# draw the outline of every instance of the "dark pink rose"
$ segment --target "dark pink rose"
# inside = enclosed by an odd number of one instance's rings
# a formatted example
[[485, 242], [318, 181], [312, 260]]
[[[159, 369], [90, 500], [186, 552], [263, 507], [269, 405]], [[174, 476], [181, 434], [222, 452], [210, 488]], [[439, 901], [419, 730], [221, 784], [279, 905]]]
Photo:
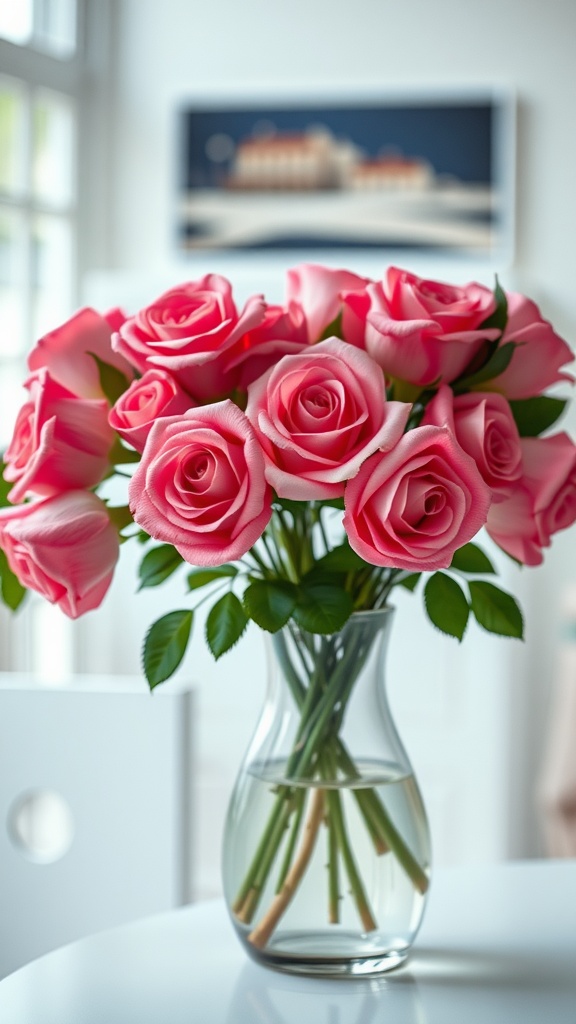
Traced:
[[355, 474], [364, 460], [378, 449], [387, 450], [396, 444], [405, 427], [411, 408], [407, 403], [386, 401], [383, 375], [378, 367], [366, 353], [336, 338], [332, 338], [315, 345], [298, 354], [284, 357], [275, 367], [249, 387], [246, 413], [258, 435], [265, 455], [267, 479], [279, 496], [299, 500], [328, 498], [344, 494], [344, 482]]
[[[449, 383], [461, 375], [486, 340], [495, 340], [501, 333], [496, 329], [483, 329], [480, 324], [494, 311], [495, 301], [492, 292], [475, 282], [459, 287], [422, 278], [392, 266], [382, 282], [368, 285], [366, 291], [371, 303], [366, 312], [365, 348], [383, 369], [387, 378], [396, 378], [420, 386], [425, 386], [438, 382]], [[357, 318], [362, 314], [361, 306], [355, 306]]]
[[344, 269], [335, 269], [315, 264], [304, 264], [291, 269], [287, 273], [287, 287], [286, 291], [287, 303], [297, 303], [303, 311], [306, 319], [309, 343], [314, 343], [320, 340], [324, 331], [336, 318], [342, 310], [342, 293], [359, 291], [363, 292], [369, 280]]
[[510, 399], [522, 399], [539, 395], [552, 385], [562, 381], [574, 382], [571, 375], [561, 371], [561, 367], [573, 361], [574, 355], [567, 343], [554, 331], [550, 323], [542, 318], [539, 308], [533, 301], [518, 293], [507, 293], [508, 307], [508, 320], [501, 343], [514, 342], [518, 345], [506, 370], [490, 383]]
[[538, 565], [543, 561], [542, 548], [549, 547], [553, 534], [572, 525], [576, 520], [576, 446], [565, 432], [543, 438], [525, 438], [521, 440], [523, 459], [523, 476], [508, 499], [491, 507], [488, 517], [487, 531], [496, 543], [505, 551], [520, 562], [527, 565]]
[[361, 467], [357, 475], [346, 484], [344, 526], [352, 548], [369, 563], [407, 570], [435, 570], [448, 567], [456, 550], [471, 539], [485, 523], [491, 499], [490, 492], [479, 473], [474, 462], [458, 445], [451, 431], [446, 427], [422, 426], [408, 431], [390, 452], [373, 454]]
[[292, 303], [288, 309], [278, 306], [267, 306], [263, 322], [245, 335], [232, 354], [228, 365], [230, 369], [235, 368], [239, 371], [238, 388], [244, 392], [250, 384], [275, 364], [283, 355], [296, 353], [308, 346], [306, 323], [303, 312], [296, 304]]
[[493, 501], [499, 501], [510, 495], [522, 473], [522, 453], [519, 434], [508, 402], [502, 395], [491, 392], [475, 392], [454, 397], [451, 388], [443, 384], [429, 404], [422, 421], [422, 425], [448, 426], [454, 434], [460, 446], [473, 458], [482, 477], [491, 490]]
[[239, 370], [228, 365], [244, 335], [263, 321], [265, 306], [262, 296], [252, 296], [239, 314], [233, 299], [231, 285], [223, 276], [209, 274], [196, 281], [172, 288], [123, 324], [113, 339], [113, 346], [142, 373], [153, 367], [159, 367], [171, 373], [188, 393], [199, 402], [213, 401], [231, 393], [238, 383]]
[[104, 398], [100, 383], [99, 369], [93, 355], [118, 369], [131, 381], [134, 374], [133, 369], [125, 359], [112, 349], [111, 340], [113, 332], [118, 329], [126, 318], [120, 309], [114, 309], [102, 316], [90, 308], [83, 308], [65, 323], [40, 339], [28, 357], [28, 367], [32, 372], [44, 367], [49, 370], [51, 378], [76, 395], [85, 398]]
[[114, 434], [108, 422], [108, 404], [105, 399], [80, 398], [55, 381], [45, 367], [30, 376], [25, 385], [30, 394], [30, 400], [24, 404], [18, 415], [13, 435], [4, 457], [6, 464], [5, 479], [14, 483], [8, 499], [15, 504], [28, 496], [48, 496], [62, 491], [93, 487], [103, 479], [109, 468], [108, 456], [114, 440]]
[[50, 602], [56, 604], [72, 619], [100, 606], [110, 585], [119, 553], [119, 540], [117, 530], [111, 522], [103, 502], [90, 491], [69, 491], [61, 495], [0, 510], [0, 547], [4, 550], [10, 567], [24, 587], [36, 591]]
[[109, 422], [112, 428], [137, 451], [142, 452], [149, 432], [155, 420], [163, 416], [181, 415], [196, 404], [183, 390], [171, 375], [160, 369], [153, 368], [145, 372], [142, 377], [134, 381], [115, 403], [109, 414]]
[[136, 522], [154, 538], [172, 544], [187, 562], [200, 566], [213, 566], [241, 558], [261, 535], [270, 518], [272, 493], [265, 479], [263, 454], [254, 432], [244, 413], [230, 400], [189, 410], [184, 416], [163, 418], [155, 422], [149, 434], [142, 458], [129, 484], [130, 507]]

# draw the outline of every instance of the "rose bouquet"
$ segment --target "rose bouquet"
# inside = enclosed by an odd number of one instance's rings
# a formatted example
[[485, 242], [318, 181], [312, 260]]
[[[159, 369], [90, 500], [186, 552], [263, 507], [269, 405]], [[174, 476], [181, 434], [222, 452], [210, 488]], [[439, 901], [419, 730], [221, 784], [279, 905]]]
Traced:
[[[100, 605], [110, 584], [123, 541], [143, 543], [139, 586], [152, 587], [181, 572], [186, 606], [161, 617], [147, 632], [142, 665], [151, 688], [171, 677], [186, 653], [197, 605], [209, 600], [205, 638], [216, 659], [234, 646], [251, 620], [270, 634], [290, 628], [297, 650], [286, 670], [301, 721], [286, 776], [234, 911], [245, 922], [251, 921], [263, 889], [252, 880], [271, 871], [290, 820], [297, 835], [302, 810], [289, 781], [326, 777], [329, 768], [348, 779], [357, 771], [338, 733], [364, 652], [361, 644], [342, 661], [338, 638], [353, 615], [385, 608], [396, 585], [422, 590], [426, 613], [437, 628], [461, 640], [471, 614], [488, 631], [520, 638], [523, 618], [514, 597], [495, 585], [493, 563], [474, 539], [481, 529], [518, 564], [539, 565], [553, 535], [576, 520], [576, 447], [566, 432], [550, 432], [567, 403], [547, 392], [572, 378], [564, 370], [574, 355], [528, 297], [473, 283], [461, 287], [428, 280], [392, 266], [379, 281], [315, 264], [288, 271], [285, 305], [273, 305], [257, 294], [238, 309], [229, 281], [214, 273], [172, 289], [131, 317], [116, 309], [103, 316], [86, 308], [37, 343], [28, 359], [27, 397], [4, 456], [0, 543], [1, 597], [14, 610], [31, 588], [74, 618]], [[417, 890], [426, 890], [426, 873], [395, 829], [379, 796], [367, 789], [358, 804], [374, 844], [394, 853]], [[310, 814], [315, 831], [323, 819], [349, 868], [336, 798], [332, 795]], [[110, 477], [126, 480], [127, 501], [115, 505], [104, 494]], [[360, 914], [364, 914], [361, 882], [348, 874]], [[316, 643], [323, 659], [323, 683], [309, 657]]]

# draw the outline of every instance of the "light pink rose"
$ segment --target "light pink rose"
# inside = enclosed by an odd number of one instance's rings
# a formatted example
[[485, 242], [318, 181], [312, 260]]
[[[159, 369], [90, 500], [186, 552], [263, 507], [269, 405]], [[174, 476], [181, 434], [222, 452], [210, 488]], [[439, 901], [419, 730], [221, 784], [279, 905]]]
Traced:
[[485, 523], [491, 499], [490, 492], [479, 473], [474, 462], [459, 446], [448, 427], [420, 426], [405, 433], [393, 450], [385, 454], [377, 453], [365, 462], [356, 476], [346, 484], [344, 526], [353, 550], [371, 564], [416, 571], [429, 571], [448, 567], [456, 550], [471, 539]]
[[4, 550], [10, 567], [24, 587], [36, 591], [50, 602], [56, 604], [72, 619], [100, 606], [110, 585], [119, 553], [118, 532], [110, 520], [104, 503], [89, 491], [70, 491], [61, 495], [0, 510], [0, 547]]
[[44, 367], [49, 370], [51, 377], [74, 394], [86, 398], [104, 398], [100, 383], [99, 370], [93, 354], [102, 361], [113, 366], [131, 380], [134, 375], [133, 369], [125, 359], [112, 349], [111, 342], [112, 333], [119, 329], [125, 318], [121, 310], [114, 309], [102, 316], [89, 307], [79, 311], [66, 322], [40, 339], [28, 357], [28, 367], [32, 372]]
[[237, 387], [244, 392], [250, 384], [276, 363], [283, 355], [297, 353], [308, 346], [307, 331], [303, 312], [294, 302], [286, 309], [280, 306], [267, 306], [263, 322], [245, 334], [228, 363], [230, 369], [236, 368], [239, 372]]
[[555, 332], [550, 323], [542, 318], [539, 308], [535, 303], [521, 294], [507, 292], [508, 310], [508, 322], [500, 343], [514, 342], [518, 345], [506, 370], [490, 383], [510, 399], [522, 399], [537, 396], [555, 383], [563, 381], [573, 382], [572, 375], [559, 371], [564, 365], [573, 361], [574, 355], [567, 343]]
[[344, 269], [334, 269], [316, 264], [304, 264], [288, 270], [287, 277], [286, 298], [288, 303], [297, 303], [302, 309], [306, 318], [309, 343], [315, 343], [320, 339], [325, 329], [335, 320], [342, 308], [342, 293], [359, 291], [363, 292], [369, 280]]
[[161, 369], [153, 368], [145, 372], [142, 377], [134, 381], [115, 403], [109, 414], [109, 422], [112, 428], [137, 451], [142, 452], [149, 432], [155, 420], [161, 417], [179, 415], [184, 413], [196, 404], [183, 390], [172, 376]]
[[[480, 324], [494, 311], [495, 302], [492, 292], [477, 283], [458, 286], [423, 279], [392, 266], [382, 282], [368, 285], [366, 291], [371, 303], [366, 311], [365, 348], [383, 369], [387, 378], [396, 378], [420, 386], [426, 386], [438, 382], [448, 383], [460, 376], [480, 350], [485, 341], [498, 339], [500, 332], [496, 329], [483, 329]], [[360, 305], [352, 303], [358, 318], [367, 305], [363, 298]]]
[[539, 565], [543, 560], [542, 549], [550, 545], [553, 534], [570, 526], [576, 521], [576, 446], [565, 432], [543, 438], [524, 438], [521, 442], [523, 457], [523, 475], [513, 493], [507, 500], [492, 506], [488, 515], [487, 532], [500, 547], [518, 561], [527, 565]]
[[522, 453], [519, 434], [508, 402], [502, 395], [491, 392], [481, 392], [469, 393], [454, 397], [449, 386], [443, 384], [427, 407], [421, 425], [449, 426], [461, 447], [473, 458], [482, 477], [491, 490], [493, 501], [499, 501], [510, 495], [522, 473]]
[[62, 491], [93, 487], [101, 481], [109, 469], [109, 453], [114, 440], [114, 434], [108, 422], [108, 404], [105, 399], [80, 398], [54, 380], [46, 368], [41, 368], [29, 377], [25, 385], [30, 394], [30, 400], [23, 405], [17, 417], [13, 435], [4, 457], [6, 464], [4, 479], [14, 483], [8, 499], [15, 504], [28, 496], [48, 496]]
[[208, 274], [198, 280], [170, 289], [123, 324], [113, 339], [113, 346], [142, 373], [153, 367], [163, 368], [174, 376], [188, 393], [199, 402], [214, 401], [232, 392], [238, 381], [238, 369], [229, 365], [244, 335], [262, 322], [266, 310], [262, 296], [252, 296], [239, 314], [233, 299], [231, 285], [223, 276]]
[[396, 444], [405, 427], [411, 408], [407, 403], [386, 401], [383, 375], [378, 367], [366, 353], [336, 338], [331, 338], [295, 355], [285, 357], [272, 369], [249, 387], [246, 413], [258, 435], [265, 455], [267, 479], [280, 497], [302, 500], [328, 498], [343, 495], [345, 481], [355, 474], [364, 460], [378, 449], [387, 450]]
[[264, 459], [259, 443], [245, 414], [230, 400], [189, 410], [184, 416], [159, 419], [152, 427], [140, 462], [129, 484], [129, 502], [135, 521], [154, 538], [172, 544], [185, 560], [194, 565], [213, 566], [238, 559], [247, 552], [261, 535], [270, 518], [272, 494], [264, 476]]

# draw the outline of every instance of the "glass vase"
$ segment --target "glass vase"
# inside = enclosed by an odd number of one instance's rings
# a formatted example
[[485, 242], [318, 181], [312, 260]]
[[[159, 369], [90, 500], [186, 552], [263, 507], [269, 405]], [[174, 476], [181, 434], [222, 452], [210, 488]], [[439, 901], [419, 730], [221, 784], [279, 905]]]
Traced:
[[341, 632], [329, 636], [308, 633], [291, 623], [274, 635], [265, 634], [268, 651], [268, 686], [262, 714], [242, 765], [229, 804], [223, 839], [223, 881], [225, 898], [234, 927], [249, 954], [258, 962], [287, 972], [316, 975], [377, 976], [405, 961], [423, 917], [430, 878], [430, 848], [427, 818], [414, 773], [391, 716], [385, 689], [384, 664], [394, 609], [354, 613]]

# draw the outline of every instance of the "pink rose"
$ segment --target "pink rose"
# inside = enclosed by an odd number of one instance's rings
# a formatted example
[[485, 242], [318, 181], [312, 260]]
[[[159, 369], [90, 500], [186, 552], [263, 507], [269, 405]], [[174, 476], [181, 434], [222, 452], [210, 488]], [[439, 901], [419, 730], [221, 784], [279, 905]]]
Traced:
[[160, 367], [171, 373], [186, 391], [199, 402], [213, 401], [230, 393], [238, 383], [238, 369], [228, 365], [244, 335], [263, 321], [266, 306], [261, 296], [253, 296], [247, 302], [242, 312], [238, 312], [232, 297], [232, 287], [224, 277], [209, 273], [199, 280], [171, 289], [122, 325], [113, 339], [113, 346], [142, 373], [152, 367]]
[[104, 398], [100, 383], [99, 369], [93, 355], [97, 356], [101, 361], [112, 365], [131, 380], [134, 374], [133, 369], [127, 361], [112, 349], [111, 340], [113, 331], [118, 330], [125, 317], [121, 310], [115, 309], [102, 316], [90, 308], [83, 308], [65, 323], [40, 339], [28, 357], [28, 367], [32, 372], [44, 367], [49, 370], [51, 377], [74, 394], [86, 398]]
[[369, 563], [407, 570], [428, 571], [448, 567], [456, 550], [471, 539], [485, 523], [491, 499], [490, 493], [471, 458], [461, 449], [447, 427], [421, 426], [405, 433], [391, 452], [375, 454], [362, 465], [357, 475], [346, 484], [344, 526], [352, 548]]
[[571, 375], [560, 372], [560, 368], [574, 359], [574, 355], [567, 343], [555, 333], [550, 323], [542, 318], [538, 306], [528, 298], [516, 293], [507, 293], [508, 307], [508, 322], [500, 343], [514, 342], [518, 345], [506, 370], [492, 381], [492, 385], [511, 399], [522, 399], [539, 395], [552, 385], [561, 381], [574, 382]]
[[304, 264], [288, 271], [286, 295], [288, 303], [297, 303], [302, 309], [306, 318], [309, 343], [315, 343], [320, 339], [324, 330], [334, 321], [342, 309], [342, 293], [359, 291], [363, 292], [369, 280], [344, 269], [335, 269], [315, 264]]
[[521, 441], [523, 456], [523, 476], [513, 493], [507, 500], [492, 506], [488, 515], [487, 532], [500, 547], [518, 561], [527, 565], [538, 565], [543, 561], [542, 548], [549, 546], [553, 534], [570, 526], [576, 521], [576, 446], [565, 432], [543, 438], [526, 438]]
[[[368, 285], [366, 290], [370, 301], [366, 314], [365, 348], [383, 369], [387, 378], [396, 378], [420, 386], [426, 386], [439, 381], [448, 383], [460, 376], [486, 341], [498, 339], [500, 332], [496, 329], [483, 329], [480, 324], [494, 311], [495, 301], [492, 292], [479, 284], [471, 283], [461, 287], [423, 279], [392, 266], [388, 270], [383, 282]], [[358, 317], [363, 310], [355, 307]]]
[[119, 538], [102, 501], [89, 491], [71, 491], [42, 501], [28, 503], [0, 510], [0, 546], [4, 550], [10, 567], [24, 587], [36, 591], [50, 602], [56, 604], [72, 619], [100, 606], [110, 584], [119, 553]]
[[490, 392], [469, 393], [454, 397], [448, 385], [443, 385], [428, 405], [422, 421], [422, 425], [448, 426], [454, 434], [460, 446], [473, 458], [482, 477], [491, 490], [493, 501], [499, 501], [511, 494], [516, 481], [522, 476], [522, 453], [519, 434], [508, 402], [502, 395]]
[[266, 306], [264, 321], [245, 335], [229, 363], [230, 369], [235, 368], [239, 369], [238, 388], [244, 392], [250, 384], [276, 363], [283, 355], [296, 353], [308, 346], [306, 323], [303, 311], [293, 302], [286, 310], [280, 306]]
[[171, 375], [160, 369], [152, 369], [145, 371], [142, 377], [134, 381], [126, 391], [119, 398], [109, 413], [109, 422], [112, 428], [137, 451], [142, 452], [149, 432], [155, 420], [161, 417], [178, 415], [182, 414], [195, 405], [194, 401], [186, 394]]
[[172, 544], [187, 562], [200, 566], [213, 566], [242, 557], [261, 535], [271, 516], [271, 491], [265, 480], [263, 455], [251, 425], [243, 412], [229, 400], [189, 410], [184, 416], [159, 419], [152, 427], [140, 462], [129, 484], [130, 507], [136, 522], [154, 538]]
[[48, 496], [62, 491], [89, 488], [100, 482], [109, 469], [108, 455], [114, 440], [114, 434], [108, 423], [108, 403], [103, 399], [80, 398], [55, 381], [45, 367], [30, 376], [25, 385], [30, 393], [30, 400], [24, 404], [18, 415], [13, 435], [4, 457], [7, 465], [4, 474], [5, 479], [14, 483], [8, 499], [15, 504], [28, 496]]
[[395, 445], [404, 430], [411, 408], [407, 403], [386, 401], [383, 374], [366, 353], [336, 338], [331, 338], [295, 355], [285, 357], [272, 369], [249, 387], [246, 413], [259, 437], [266, 461], [266, 477], [279, 496], [299, 500], [328, 498], [344, 494], [344, 481], [355, 475], [364, 460], [378, 449], [387, 450]]

